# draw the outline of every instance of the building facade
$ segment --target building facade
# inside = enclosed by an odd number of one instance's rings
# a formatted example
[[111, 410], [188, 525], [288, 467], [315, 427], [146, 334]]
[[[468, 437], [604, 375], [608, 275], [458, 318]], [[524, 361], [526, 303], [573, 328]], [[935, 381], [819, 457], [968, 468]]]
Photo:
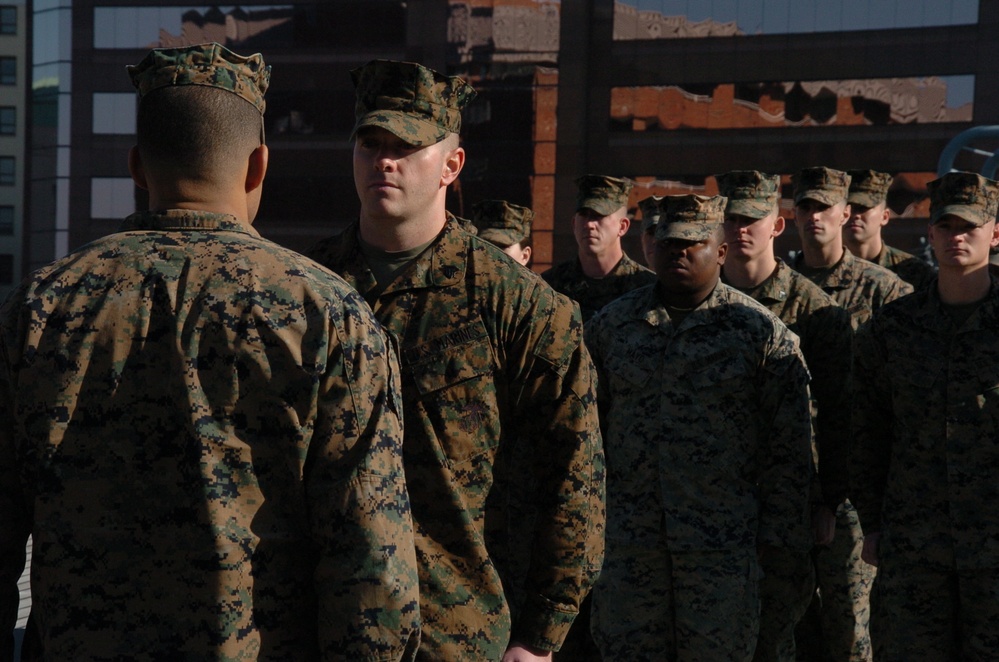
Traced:
[[[122, 217], [147, 204], [127, 173], [127, 151], [134, 141], [135, 96], [124, 70], [152, 47], [218, 41], [239, 52], [262, 52], [274, 69], [265, 124], [272, 161], [256, 226], [263, 235], [300, 250], [347, 225], [359, 211], [351, 173], [352, 86], [348, 71], [373, 58], [410, 59], [468, 79], [480, 93], [464, 117], [467, 167], [449, 194], [449, 209], [462, 216], [478, 200], [498, 197], [533, 208], [536, 270], [576, 253], [569, 223], [574, 208], [574, 178], [588, 172], [630, 177], [637, 182], [631, 204], [650, 194], [715, 191], [712, 174], [738, 168], [753, 168], [786, 175], [806, 166], [869, 167], [898, 174], [889, 202], [902, 221], [889, 225], [890, 240], [909, 250], [918, 250], [926, 213], [925, 190], [942, 147], [965, 127], [999, 123], [999, 70], [989, 65], [999, 40], [999, 4], [991, 0], [766, 0], [579, 0], [354, 0], [206, 5], [170, 0], [36, 0], [30, 7], [34, 43], [31, 76], [31, 147], [27, 161], [15, 158], [16, 168], [29, 164], [25, 234], [10, 244], [25, 247], [24, 259], [12, 258], [15, 277], [117, 227]], [[3, 162], [0, 158], [0, 248], [9, 237], [3, 235]], [[637, 256], [637, 231], [631, 232], [625, 245]], [[4, 91], [0, 69], [0, 133]]]

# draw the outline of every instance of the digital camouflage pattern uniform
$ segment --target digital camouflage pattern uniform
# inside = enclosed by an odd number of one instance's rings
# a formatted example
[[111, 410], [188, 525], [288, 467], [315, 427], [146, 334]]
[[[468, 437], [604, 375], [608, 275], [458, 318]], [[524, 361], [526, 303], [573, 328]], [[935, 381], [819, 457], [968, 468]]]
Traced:
[[[825, 503], [833, 513], [846, 498], [848, 486], [848, 455], [850, 444], [850, 429], [852, 332], [848, 313], [816, 285], [778, 259], [775, 272], [756, 287], [740, 290], [766, 307], [799, 337], [801, 350], [811, 374], [810, 390], [813, 400], [815, 453], [819, 464], [818, 485], [813, 487], [812, 504]], [[754, 656], [755, 661], [793, 661], [795, 657], [794, 629], [810, 604], [815, 587], [813, 562], [809, 553], [793, 550], [762, 556], [760, 636]], [[734, 171], [716, 176], [720, 193], [728, 198], [726, 212], [760, 220], [777, 212], [780, 177], [755, 171]]]
[[[584, 344], [578, 308], [488, 242], [470, 233], [450, 214], [439, 237], [389, 283], [377, 284], [358, 244], [359, 224], [314, 246], [311, 255], [342, 275], [363, 294], [399, 349], [405, 421], [404, 462], [413, 507], [423, 626], [421, 660], [500, 660], [511, 638], [525, 645], [548, 650], [558, 649], [598, 571], [603, 557], [604, 461], [595, 400], [595, 373]], [[460, 130], [460, 117], [437, 111], [458, 108], [472, 95], [468, 85], [415, 64], [375, 60], [354, 73], [359, 97], [375, 105], [358, 104], [358, 127], [374, 122], [390, 131], [428, 130], [443, 122], [450, 133]], [[537, 459], [523, 484], [537, 486], [538, 525], [531, 530], [521, 522], [511, 522], [501, 499], [494, 498], [493, 483], [510, 484], [513, 454], [521, 443], [530, 444]], [[512, 606], [498, 566], [518, 552], [507, 550], [524, 534], [533, 538], [528, 576], [507, 578], [524, 585], [524, 603]], [[410, 108], [398, 116], [385, 116], [384, 106]], [[414, 76], [426, 84], [409, 85]]]
[[[655, 273], [624, 254], [618, 263], [604, 278], [591, 278], [584, 273], [578, 257], [561, 263], [540, 274], [555, 290], [579, 303], [584, 323], [605, 305], [629, 291], [655, 282]], [[633, 185], [629, 180], [600, 175], [585, 175], [577, 179], [577, 210], [587, 208], [605, 216], [610, 215], [627, 205], [629, 194]]]
[[[889, 270], [918, 290], [929, 286], [936, 276], [936, 269], [924, 260], [899, 249], [889, 246], [882, 242], [882, 247], [877, 257], [872, 262]], [[893, 179], [890, 174], [872, 170], [850, 170], [851, 181], [848, 194], [848, 202], [870, 208], [887, 203], [887, 194]]]
[[[999, 444], [999, 282], [993, 276], [988, 296], [964, 320], [941, 302], [936, 286], [885, 306], [858, 336], [856, 351], [857, 398], [854, 417], [853, 496], [866, 534], [880, 531], [879, 566], [874, 592], [875, 612], [872, 622], [880, 660], [994, 661], [999, 646], [999, 526], [995, 516], [999, 501]], [[931, 223], [950, 213], [982, 226], [995, 220], [999, 201], [999, 184], [975, 174], [954, 172], [930, 183]]]
[[521, 242], [529, 238], [534, 214], [529, 208], [513, 204], [503, 200], [485, 200], [473, 205], [471, 222], [475, 227], [478, 236], [502, 248], [508, 247]]
[[[600, 376], [599, 396], [608, 465], [607, 496], [607, 548], [604, 566], [593, 594], [592, 632], [605, 660], [751, 660], [758, 629], [758, 547], [808, 551], [811, 539], [808, 511], [812, 467], [808, 375], [795, 338], [777, 318], [751, 298], [719, 282], [710, 296], [677, 325], [666, 309], [658, 283], [630, 292], [606, 307], [587, 324], [587, 340]], [[725, 199], [667, 195], [656, 238], [694, 239], [719, 227]], [[700, 220], [675, 206], [674, 198], [695, 198], [695, 207], [720, 202]]]
[[33, 275], [10, 296], [0, 314], [0, 531], [4, 633], [12, 632], [25, 540], [33, 534], [31, 622], [49, 659], [336, 659], [393, 660], [416, 648], [419, 624], [416, 563], [402, 463], [399, 382], [389, 346], [365, 302], [334, 275], [305, 258], [265, 240], [235, 217], [201, 212], [169, 211], [130, 215], [118, 233], [96, 241]]
[[[854, 506], [847, 498], [836, 510], [836, 534], [831, 546], [815, 550], [818, 595], [795, 634], [807, 656], [832, 661], [870, 662], [872, 656], [869, 629], [869, 595], [875, 569], [861, 561], [862, 535]], [[886, 303], [912, 292], [912, 287], [886, 269], [855, 257], [844, 247], [843, 257], [831, 268], [811, 269], [804, 264], [803, 253], [799, 253], [792, 262], [793, 267], [821, 288], [849, 313], [854, 330], [866, 323], [874, 312]], [[851, 178], [847, 173], [825, 167], [806, 168], [794, 176], [794, 204], [808, 197], [828, 205], [846, 201]], [[845, 411], [836, 415], [849, 416]]]

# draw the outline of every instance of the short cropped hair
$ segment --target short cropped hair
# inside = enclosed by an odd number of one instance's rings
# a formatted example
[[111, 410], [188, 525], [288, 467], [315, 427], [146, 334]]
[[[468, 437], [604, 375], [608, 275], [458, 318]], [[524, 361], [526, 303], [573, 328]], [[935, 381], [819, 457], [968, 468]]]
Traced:
[[231, 92], [206, 86], [184, 85], [157, 89], [144, 96], [139, 103], [137, 119], [137, 140], [139, 152], [145, 166], [166, 176], [221, 182], [243, 164], [262, 139], [262, 117], [254, 106]]

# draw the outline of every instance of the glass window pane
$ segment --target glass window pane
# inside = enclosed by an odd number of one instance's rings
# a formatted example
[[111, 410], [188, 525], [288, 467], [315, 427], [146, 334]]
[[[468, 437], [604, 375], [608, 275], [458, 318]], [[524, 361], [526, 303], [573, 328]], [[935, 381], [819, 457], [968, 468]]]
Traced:
[[129, 178], [92, 178], [91, 183], [91, 218], [124, 218], [135, 211], [135, 201], [134, 182]]
[[131, 135], [135, 134], [136, 106], [136, 93], [93, 93], [93, 134], [104, 134]]

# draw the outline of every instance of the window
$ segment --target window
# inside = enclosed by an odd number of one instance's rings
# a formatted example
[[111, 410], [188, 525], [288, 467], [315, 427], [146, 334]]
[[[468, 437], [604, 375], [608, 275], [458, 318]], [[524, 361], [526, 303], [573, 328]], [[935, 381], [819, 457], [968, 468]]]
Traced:
[[137, 95], [133, 93], [93, 93], [93, 134], [135, 135], [136, 130], [136, 103]]
[[8, 86], [17, 85], [16, 58], [12, 57], [0, 57], [0, 85]]
[[91, 218], [123, 218], [135, 212], [135, 190], [132, 178], [92, 178], [91, 183]]
[[15, 183], [15, 158], [7, 156], [0, 156], [0, 186], [13, 186]]
[[5, 235], [9, 236], [14, 234], [14, 206], [5, 205], [0, 207], [0, 235]]
[[0, 34], [5, 35], [17, 35], [17, 8], [13, 6], [0, 5]]
[[0, 107], [0, 135], [11, 136], [16, 135], [16, 109], [13, 107]]
[[0, 254], [0, 285], [9, 285], [13, 283], [14, 273], [14, 256], [10, 254]]

